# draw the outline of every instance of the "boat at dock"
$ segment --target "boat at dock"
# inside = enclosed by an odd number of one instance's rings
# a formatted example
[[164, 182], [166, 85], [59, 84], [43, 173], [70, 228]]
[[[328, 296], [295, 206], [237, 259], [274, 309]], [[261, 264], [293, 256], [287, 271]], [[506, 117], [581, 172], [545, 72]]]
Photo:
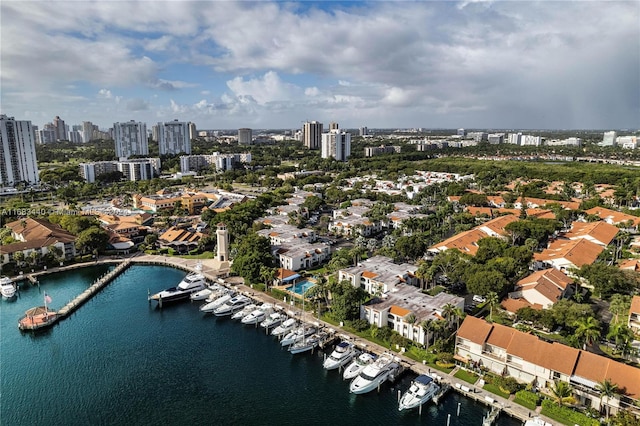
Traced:
[[260, 327], [266, 329], [267, 331], [274, 327], [278, 326], [288, 318], [283, 313], [277, 312], [273, 312], [260, 323]]
[[232, 320], [242, 320], [245, 316], [249, 314], [256, 309], [259, 306], [253, 303], [246, 306], [241, 310], [233, 314], [231, 317]]
[[8, 277], [4, 276], [0, 278], [0, 291], [3, 298], [9, 299], [13, 297], [16, 293], [17, 288], [15, 282]]
[[199, 292], [207, 287], [206, 279], [200, 272], [192, 272], [187, 275], [178, 285], [159, 292], [149, 297], [149, 300], [154, 300], [160, 302], [172, 302], [182, 300], [189, 298], [192, 293]]
[[224, 316], [229, 316], [251, 303], [252, 301], [251, 299], [243, 295], [239, 295], [234, 297], [214, 310], [213, 313], [214, 315], [219, 317]]
[[276, 336], [280, 336], [285, 335], [295, 328], [296, 324], [297, 324], [297, 320], [293, 318], [288, 318], [278, 326], [271, 332], [271, 335]]
[[213, 284], [213, 285], [207, 287], [201, 290], [194, 293], [190, 294], [190, 300], [193, 301], [198, 301], [205, 300], [212, 294], [216, 291], [217, 291], [223, 288], [223, 287], [217, 284]]
[[374, 362], [376, 358], [375, 356], [367, 352], [363, 352], [352, 362], [348, 365], [343, 374], [343, 378], [347, 380], [352, 379], [359, 375], [365, 367]]
[[357, 377], [353, 379], [350, 385], [350, 392], [356, 394], [362, 394], [367, 393], [375, 389], [389, 379], [390, 375], [400, 366], [393, 359], [392, 357], [386, 354], [383, 354], [371, 364], [367, 365]]
[[552, 426], [552, 424], [545, 421], [541, 418], [537, 416], [527, 420], [524, 424], [524, 426]]
[[267, 316], [271, 314], [273, 310], [273, 305], [266, 303], [256, 308], [248, 314], [241, 319], [241, 323], [247, 325], [254, 325], [259, 323], [265, 320]]
[[289, 352], [292, 354], [297, 354], [306, 352], [311, 351], [318, 346], [322, 340], [326, 338], [326, 333], [322, 332], [309, 335], [309, 336], [299, 340], [291, 345], [289, 348]]
[[199, 310], [204, 313], [213, 313], [215, 309], [221, 306], [230, 300], [234, 297], [236, 293], [232, 291], [227, 291], [227, 292], [209, 302], [202, 305]]
[[427, 375], [420, 375], [413, 380], [409, 388], [402, 396], [400, 400], [398, 409], [399, 411], [411, 409], [422, 405], [432, 399], [438, 392], [440, 388], [433, 379], [433, 378]]
[[329, 356], [324, 360], [323, 365], [324, 369], [330, 370], [343, 367], [351, 361], [355, 357], [360, 353], [358, 349], [350, 342], [342, 341], [337, 345]]
[[288, 333], [281, 341], [281, 346], [285, 347], [293, 344], [315, 333], [316, 329], [313, 327], [306, 327], [302, 326]]

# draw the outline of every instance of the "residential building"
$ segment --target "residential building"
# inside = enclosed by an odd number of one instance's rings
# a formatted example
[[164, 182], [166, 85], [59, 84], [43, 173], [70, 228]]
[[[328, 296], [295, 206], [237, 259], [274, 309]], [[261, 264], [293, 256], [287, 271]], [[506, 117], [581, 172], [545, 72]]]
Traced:
[[265, 229], [258, 231], [258, 234], [269, 239], [273, 254], [282, 268], [288, 269], [294, 271], [311, 268], [319, 265], [330, 258], [330, 246], [320, 243], [315, 243], [317, 236], [314, 230], [308, 229], [299, 229], [294, 226], [286, 224], [280, 224], [271, 229]]
[[31, 122], [27, 121], [16, 120], [3, 114], [0, 118], [0, 186], [7, 186], [12, 187], [21, 182], [32, 184], [39, 184], [39, 174], [37, 164], [34, 135]]
[[67, 140], [74, 143], [82, 143], [82, 135], [80, 131], [76, 129], [75, 130], [76, 126], [74, 125], [71, 131], [68, 132], [68, 135], [66, 139]]
[[508, 137], [508, 143], [517, 145], [521, 145], [521, 143], [522, 133], [510, 133]]
[[82, 142], [86, 143], [92, 140], [93, 140], [94, 126], [92, 122], [88, 121], [84, 121], [82, 124]]
[[496, 133], [492, 134], [488, 134], [487, 139], [487, 141], [491, 144], [501, 144], [504, 142], [504, 138], [505, 134], [503, 133]]
[[378, 233], [383, 230], [383, 223], [376, 221], [371, 221], [366, 215], [370, 208], [366, 206], [359, 206], [353, 205], [345, 209], [333, 211], [333, 219], [328, 225], [328, 231], [347, 236], [357, 235], [368, 236]]
[[339, 161], [346, 161], [350, 155], [351, 145], [351, 134], [335, 128], [328, 133], [322, 133], [322, 141], [321, 158], [333, 158]]
[[241, 145], [251, 145], [252, 143], [252, 129], [248, 128], [242, 128], [238, 129], [238, 144]]
[[476, 254], [479, 247], [478, 242], [480, 239], [488, 237], [503, 237], [507, 234], [505, 228], [508, 224], [519, 220], [517, 216], [513, 215], [504, 215], [488, 221], [468, 231], [465, 231], [455, 235], [440, 243], [434, 245], [427, 250], [432, 254], [436, 254], [441, 251], [454, 248], [466, 254], [473, 256]]
[[207, 198], [205, 194], [185, 191], [181, 192], [167, 193], [161, 190], [158, 193], [144, 196], [139, 194], [133, 197], [134, 207], [140, 209], [156, 213], [162, 210], [170, 210], [175, 208], [178, 203], [191, 215], [201, 210], [206, 204]]
[[572, 279], [562, 272], [554, 268], [547, 269], [535, 272], [517, 282], [514, 291], [508, 294], [508, 298], [502, 302], [502, 306], [508, 311], [515, 313], [519, 309], [525, 306], [531, 307], [535, 309], [548, 309], [552, 307], [554, 303], [563, 298], [570, 298], [575, 292], [575, 285]]
[[584, 238], [579, 238], [574, 240], [562, 239], [558, 239], [550, 243], [548, 248], [544, 249], [541, 253], [534, 253], [534, 259], [536, 263], [536, 269], [544, 269], [551, 267], [558, 269], [564, 272], [568, 272], [573, 268], [579, 268], [586, 264], [593, 264], [599, 255], [604, 249], [604, 247]]
[[456, 135], [458, 136], [462, 136], [463, 138], [466, 134], [466, 132], [464, 128], [461, 128], [457, 129], [457, 131]]
[[640, 296], [635, 295], [637, 296], [633, 296], [632, 301], [629, 312], [628, 327], [634, 331], [634, 333], [640, 336]]
[[608, 131], [603, 133], [603, 141], [599, 144], [602, 146], [616, 146], [617, 138], [617, 132], [615, 131]]
[[35, 219], [27, 217], [4, 225], [11, 230], [11, 236], [19, 242], [17, 242], [0, 246], [0, 254], [1, 264], [5, 264], [13, 261], [13, 255], [17, 252], [21, 252], [27, 257], [34, 252], [41, 256], [45, 255], [51, 251], [51, 247], [55, 246], [60, 250], [62, 259], [68, 260], [76, 256], [75, 245], [76, 237], [59, 226], [43, 219]]
[[132, 121], [122, 123], [116, 122], [113, 128], [115, 144], [116, 157], [121, 158], [127, 158], [134, 155], [149, 155], [146, 123]]
[[640, 225], [640, 217], [634, 216], [614, 210], [598, 206], [584, 211], [585, 214], [590, 216], [593, 215], [600, 217], [604, 221], [613, 225], [620, 225], [622, 229], [637, 232]]
[[520, 141], [520, 145], [525, 146], [541, 146], [542, 144], [542, 139], [540, 136], [528, 135], [521, 135]]
[[329, 131], [336, 130], [340, 129], [339, 128], [339, 124], [336, 122], [330, 122], [329, 129]]
[[47, 128], [46, 124], [44, 128], [39, 130], [37, 134], [38, 134], [38, 143], [45, 144], [52, 143], [56, 141], [56, 134], [54, 129]]
[[367, 127], [360, 127], [359, 130], [359, 136], [367, 136], [369, 135]]
[[624, 149], [636, 149], [638, 145], [637, 138], [636, 136], [618, 136], [616, 139], [616, 145], [621, 147]]
[[[486, 369], [498, 375], [512, 377], [522, 383], [535, 383], [538, 387], [550, 389], [557, 379], [571, 384], [578, 403], [601, 411], [606, 403], [610, 408], [612, 414], [620, 408], [630, 408], [640, 400], [640, 369], [605, 357], [557, 343], [549, 343], [532, 334], [523, 332], [495, 323], [490, 323], [472, 316], [466, 316], [458, 332], [454, 358], [467, 365]], [[624, 391], [609, 398], [602, 398], [598, 387], [604, 380], [608, 380]]]
[[193, 249], [197, 248], [200, 240], [205, 234], [192, 229], [184, 229], [173, 226], [158, 237], [158, 242], [161, 248], [169, 248], [181, 253], [185, 253]]
[[468, 137], [479, 143], [481, 142], [488, 141], [488, 134], [485, 132], [470, 132], [467, 134], [467, 138]]
[[389, 146], [381, 145], [377, 147], [364, 147], [364, 153], [365, 157], [370, 157], [385, 154], [401, 153], [401, 146]]
[[173, 155], [181, 153], [190, 154], [191, 152], [191, 140], [189, 137], [189, 130], [188, 123], [175, 120], [157, 124], [158, 130], [159, 155]]
[[563, 235], [563, 237], [573, 240], [583, 238], [601, 246], [605, 247], [611, 243], [619, 232], [619, 228], [603, 221], [598, 221], [594, 222], [573, 222], [572, 225], [571, 230]]
[[144, 158], [140, 159], [135, 159], [115, 161], [104, 161], [79, 164], [79, 174], [89, 183], [95, 182], [97, 177], [102, 174], [120, 171], [123, 175], [123, 179], [131, 181], [150, 180], [159, 175], [161, 163], [159, 158]]
[[190, 122], [188, 123], [189, 135], [189, 139], [192, 140], [196, 138], [198, 134], [196, 126], [196, 124], [192, 122]]
[[210, 155], [197, 155], [181, 156], [180, 159], [181, 173], [187, 173], [191, 171], [198, 171], [213, 166], [217, 171], [233, 170], [234, 164], [246, 164], [251, 163], [252, 159], [251, 153], [221, 154], [216, 152]]
[[374, 295], [376, 294], [380, 295], [389, 293], [400, 283], [404, 283], [412, 286], [416, 286], [420, 283], [418, 277], [416, 276], [417, 266], [408, 263], [396, 264], [391, 258], [377, 255], [365, 260], [358, 262], [357, 266], [350, 267], [339, 270], [338, 275], [338, 281], [340, 282], [344, 280], [348, 281], [355, 287], [361, 287], [370, 294]]
[[64, 121], [58, 116], [56, 116], [53, 121], [53, 124], [55, 131], [56, 140], [67, 140], [67, 127]]
[[315, 121], [305, 122], [303, 126], [302, 133], [302, 139], [304, 144], [306, 148], [311, 149], [319, 149], [321, 145], [323, 129], [323, 124], [319, 122]]
[[575, 137], [571, 137], [566, 139], [560, 140], [549, 140], [545, 141], [545, 145], [552, 146], [575, 146], [579, 147], [582, 146], [582, 139], [580, 138]]

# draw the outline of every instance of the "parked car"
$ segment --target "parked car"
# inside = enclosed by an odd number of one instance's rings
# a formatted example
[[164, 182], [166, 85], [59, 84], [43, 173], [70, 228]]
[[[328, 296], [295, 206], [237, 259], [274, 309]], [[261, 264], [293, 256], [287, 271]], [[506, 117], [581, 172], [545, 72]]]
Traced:
[[472, 299], [475, 302], [480, 303], [484, 303], [486, 302], [486, 298], [480, 295], [474, 295]]

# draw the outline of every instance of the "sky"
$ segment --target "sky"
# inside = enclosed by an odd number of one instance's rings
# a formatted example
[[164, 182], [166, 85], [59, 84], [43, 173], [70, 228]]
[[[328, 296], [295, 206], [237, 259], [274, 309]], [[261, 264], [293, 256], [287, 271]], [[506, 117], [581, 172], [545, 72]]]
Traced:
[[106, 129], [116, 122], [135, 120], [151, 124], [175, 119], [195, 122], [198, 129], [233, 129], [243, 127], [259, 129], [300, 128], [304, 121], [338, 122], [341, 128], [416, 128], [577, 129], [640, 128], [640, 2], [590, 1], [376, 1], [370, 2], [176, 1], [5, 1], [0, 1], [0, 113], [41, 126], [59, 115], [68, 125], [89, 121]]

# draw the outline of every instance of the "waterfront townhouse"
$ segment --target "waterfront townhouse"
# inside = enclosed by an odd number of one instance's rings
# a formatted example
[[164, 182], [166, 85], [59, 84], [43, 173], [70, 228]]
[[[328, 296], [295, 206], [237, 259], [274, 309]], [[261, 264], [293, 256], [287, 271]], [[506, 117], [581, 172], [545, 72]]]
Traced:
[[330, 258], [330, 246], [323, 244], [312, 244], [301, 240], [294, 242], [288, 242], [283, 244], [275, 250], [275, 255], [280, 266], [293, 271], [297, 271], [316, 267]]
[[414, 265], [405, 263], [399, 264], [394, 263], [392, 259], [384, 256], [374, 256], [370, 258], [362, 261], [356, 266], [342, 269], [338, 271], [338, 281], [348, 280], [355, 287], [361, 287], [370, 294], [377, 294], [379, 295], [388, 293], [400, 283], [407, 284], [411, 286], [418, 286], [419, 280], [415, 274], [418, 268]]
[[2, 245], [0, 248], [0, 254], [3, 264], [10, 263], [13, 259], [13, 255], [17, 252], [22, 252], [26, 258], [35, 252], [42, 256], [48, 253], [51, 247], [54, 246], [60, 249], [62, 254], [63, 258], [67, 260], [76, 256], [75, 243], [76, 237], [58, 225], [43, 219], [23, 218], [4, 225], [11, 230], [12, 237], [19, 241], [14, 243]]
[[587, 223], [581, 222], [573, 222], [570, 231], [564, 234], [564, 238], [567, 238], [571, 240], [584, 239], [605, 247], [611, 243], [619, 231], [620, 228], [602, 221], [601, 221]]
[[573, 268], [579, 268], [584, 265], [594, 263], [600, 254], [604, 249], [604, 247], [584, 238], [574, 239], [575, 240], [558, 239], [549, 244], [549, 247], [545, 249], [540, 253], [534, 253], [534, 266], [536, 270], [545, 269], [551, 267], [555, 268], [566, 273]]
[[613, 225], [621, 225], [622, 228], [630, 232], [638, 232], [638, 228], [640, 225], [640, 217], [634, 216], [613, 210], [602, 207], [595, 207], [584, 211], [585, 215], [594, 215], [599, 217], [606, 222]]
[[422, 326], [423, 321], [436, 320], [444, 320], [444, 311], [448, 305], [463, 310], [464, 306], [464, 298], [445, 293], [440, 293], [435, 296], [431, 296], [421, 292], [419, 288], [399, 282], [392, 286], [387, 293], [375, 298], [361, 306], [361, 319], [365, 319], [368, 323], [380, 327], [388, 326], [406, 338], [423, 345], [430, 343], [434, 338], [434, 332], [427, 336]]
[[553, 268], [535, 272], [517, 282], [515, 288], [501, 304], [508, 311], [514, 313], [519, 309], [525, 306], [531, 307], [535, 309], [548, 309], [552, 307], [554, 303], [563, 298], [567, 298], [574, 294], [576, 287], [572, 279], [562, 272]]
[[[455, 359], [467, 365], [482, 368], [499, 375], [512, 377], [523, 383], [532, 384], [541, 388], [549, 388], [556, 379], [570, 383], [579, 404], [602, 410], [604, 404], [610, 406], [612, 414], [622, 407], [631, 409], [640, 398], [640, 369], [588, 352], [557, 343], [548, 343], [533, 335], [467, 315], [458, 331], [456, 339]], [[610, 380], [623, 392], [608, 398], [602, 398], [597, 385], [605, 380]]]
[[633, 296], [632, 301], [629, 312], [628, 327], [633, 330], [636, 334], [640, 336], [640, 296]]

